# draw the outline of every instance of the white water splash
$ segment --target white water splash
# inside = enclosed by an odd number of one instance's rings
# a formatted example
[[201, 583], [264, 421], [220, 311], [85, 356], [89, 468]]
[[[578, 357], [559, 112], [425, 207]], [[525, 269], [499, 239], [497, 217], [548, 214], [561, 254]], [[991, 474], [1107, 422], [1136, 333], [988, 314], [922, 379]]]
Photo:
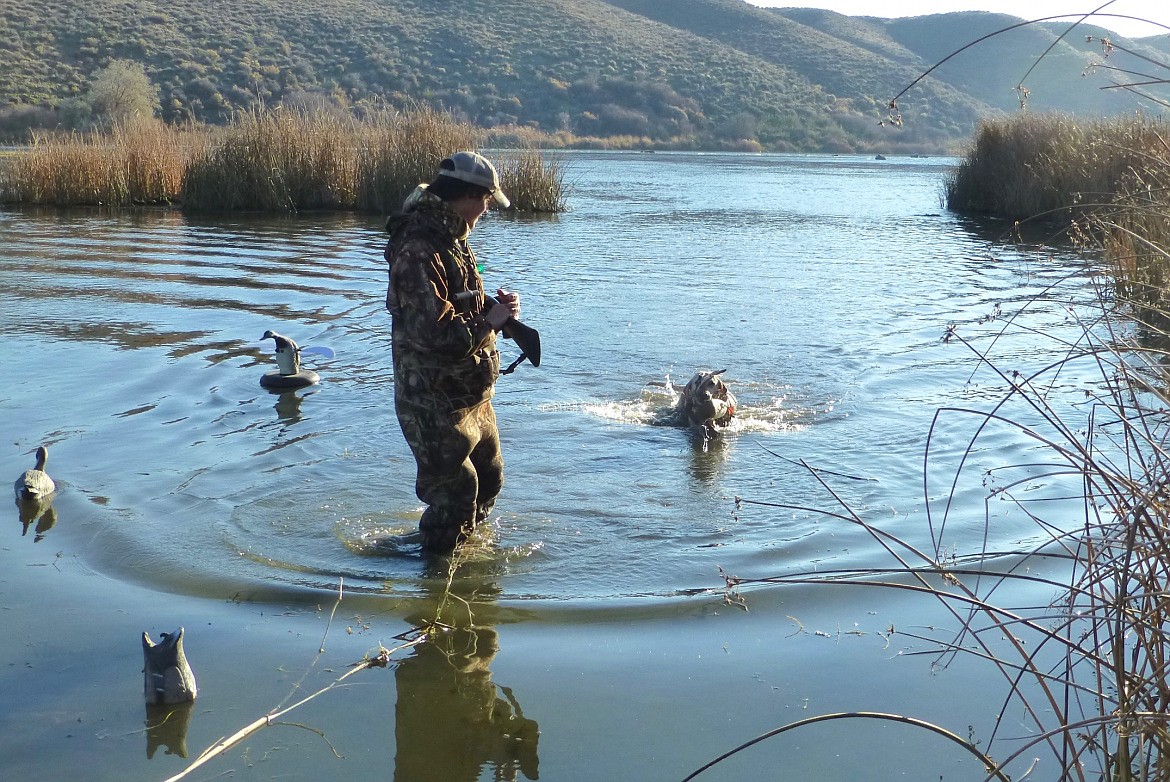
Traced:
[[[752, 383], [738, 383], [733, 379], [728, 380], [739, 403], [735, 416], [723, 432], [734, 434], [749, 433], [770, 433], [801, 430], [807, 426], [815, 412], [811, 406], [794, 403], [784, 389]], [[539, 408], [542, 412], [579, 410], [606, 421], [641, 426], [679, 426], [676, 409], [680, 396], [681, 385], [676, 387], [668, 374], [663, 381], [651, 381], [642, 387], [637, 398], [602, 401], [565, 402], [543, 405]]]

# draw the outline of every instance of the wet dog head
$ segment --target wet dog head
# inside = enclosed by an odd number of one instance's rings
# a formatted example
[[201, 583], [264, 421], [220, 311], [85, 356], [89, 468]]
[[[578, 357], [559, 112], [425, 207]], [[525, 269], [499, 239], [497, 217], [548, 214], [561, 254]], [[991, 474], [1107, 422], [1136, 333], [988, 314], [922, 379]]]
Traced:
[[678, 409], [683, 425], [698, 427], [725, 426], [729, 424], [735, 412], [736, 401], [721, 376], [727, 369], [713, 371], [700, 371], [694, 374], [683, 389], [678, 404]]

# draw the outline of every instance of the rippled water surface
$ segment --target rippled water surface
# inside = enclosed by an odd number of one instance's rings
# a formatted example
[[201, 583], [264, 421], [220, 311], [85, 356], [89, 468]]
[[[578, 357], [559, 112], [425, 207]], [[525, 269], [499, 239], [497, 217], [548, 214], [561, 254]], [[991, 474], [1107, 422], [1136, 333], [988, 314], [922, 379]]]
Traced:
[[[522, 366], [496, 386], [508, 480], [478, 559], [462, 571], [454, 590], [474, 603], [471, 656], [410, 653], [394, 673], [396, 696], [356, 686], [297, 720], [322, 727], [345, 759], [341, 766], [312, 734], [256, 739], [202, 779], [235, 767], [244, 779], [390, 778], [403, 781], [536, 777], [536, 737], [496, 718], [521, 706], [540, 726], [541, 779], [674, 779], [749, 737], [811, 713], [868, 709], [908, 712], [954, 728], [995, 725], [1002, 700], [960, 660], [935, 678], [922, 658], [893, 659], [914, 645], [881, 629], [935, 623], [912, 597], [822, 589], [752, 589], [749, 614], [723, 605], [721, 572], [757, 578], [798, 570], [891, 565], [865, 530], [819, 511], [852, 512], [928, 549], [927, 495], [937, 533], [949, 498], [943, 546], [957, 553], [1018, 548], [1037, 534], [1035, 524], [990, 502], [987, 469], [1047, 461], [1035, 441], [1013, 427], [989, 427], [967, 456], [965, 477], [951, 481], [979, 421], [951, 415], [934, 429], [928, 484], [923, 483], [924, 445], [939, 407], [988, 408], [1008, 385], [958, 340], [942, 339], [950, 327], [1004, 370], [1028, 373], [1059, 359], [1082, 328], [1073, 316], [1094, 296], [1084, 262], [1063, 251], [1007, 249], [996, 226], [978, 226], [944, 211], [939, 199], [950, 160], [771, 155], [570, 153], [564, 156], [571, 212], [545, 219], [488, 215], [473, 233], [487, 285], [521, 291], [524, 320], [542, 332], [542, 367]], [[330, 653], [356, 656], [425, 617], [422, 599], [443, 589], [444, 574], [418, 556], [414, 464], [394, 418], [381, 218], [350, 215], [263, 217], [0, 210], [0, 347], [3, 474], [17, 476], [43, 441], [59, 484], [54, 525], [25, 530], [12, 515], [1, 545], [0, 604], [10, 636], [0, 686], [31, 711], [0, 714], [0, 777], [57, 779], [84, 767], [92, 779], [155, 779], [178, 770], [178, 757], [143, 765], [139, 631], [186, 624], [203, 692], [191, 720], [193, 753], [273, 707], [317, 648], [324, 618], [313, 610], [346, 589]], [[761, 766], [793, 779], [939, 778], [943, 752], [882, 728], [851, 725], [831, 734], [812, 732], [709, 779], [747, 779]], [[699, 368], [722, 369], [741, 405], [732, 427], [711, 442], [665, 423], [679, 387]], [[305, 357], [322, 382], [298, 392], [269, 393], [257, 381], [274, 366], [269, 328], [336, 355]], [[1048, 399], [1074, 419], [1090, 378], [1071, 367], [1047, 380]], [[344, 658], [317, 672], [326, 680], [344, 668]]]
[[[949, 323], [974, 324], [1069, 272], [990, 254], [986, 236], [940, 209], [939, 196], [948, 160], [883, 161], [785, 156], [571, 154], [566, 161], [572, 211], [551, 219], [487, 217], [474, 234], [489, 286], [521, 290], [526, 320], [542, 332], [545, 360], [499, 381], [497, 400], [508, 477], [484, 568], [496, 577], [501, 600], [607, 601], [686, 594], [712, 585], [718, 566], [733, 571], [827, 559], [856, 564], [868, 544], [852, 531], [821, 541], [815, 515], [736, 509], [735, 498], [824, 506], [825, 492], [794, 460], [861, 479], [841, 481], [850, 504], [911, 516], [921, 504], [921, 443], [934, 408], [971, 389], [972, 354], [939, 340]], [[3, 461], [17, 466], [43, 440], [66, 487], [59, 502], [71, 535], [85, 534], [91, 567], [114, 576], [196, 594], [267, 587], [332, 590], [342, 576], [354, 591], [411, 594], [427, 576], [412, 536], [421, 507], [413, 493], [413, 463], [395, 421], [380, 220], [366, 217], [198, 218], [167, 212], [126, 215], [0, 213], [3, 363], [28, 377], [1, 392], [10, 423]], [[730, 431], [711, 443], [661, 423], [680, 385], [698, 368], [723, 368], [742, 408]], [[261, 373], [274, 368], [266, 328], [336, 351], [335, 358], [306, 357], [323, 382], [307, 390], [274, 395], [257, 385]], [[1057, 314], [1038, 308], [1027, 316], [1040, 328]]]

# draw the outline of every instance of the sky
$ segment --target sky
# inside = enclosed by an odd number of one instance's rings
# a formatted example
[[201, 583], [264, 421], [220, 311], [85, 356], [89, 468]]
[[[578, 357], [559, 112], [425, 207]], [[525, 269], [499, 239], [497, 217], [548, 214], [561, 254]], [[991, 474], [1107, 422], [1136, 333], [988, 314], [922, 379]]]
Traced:
[[[829, 9], [850, 16], [898, 17], [975, 10], [1003, 13], [1029, 20], [1052, 15], [1089, 12], [1100, 7], [1107, 0], [803, 0], [748, 0], [755, 5], [785, 7], [812, 7]], [[1140, 17], [1170, 26], [1170, 2], [1166, 0], [1116, 0], [1100, 12]], [[1129, 37], [1137, 37], [1170, 33], [1168, 29], [1130, 20], [1101, 16], [1096, 23], [1116, 33]]]

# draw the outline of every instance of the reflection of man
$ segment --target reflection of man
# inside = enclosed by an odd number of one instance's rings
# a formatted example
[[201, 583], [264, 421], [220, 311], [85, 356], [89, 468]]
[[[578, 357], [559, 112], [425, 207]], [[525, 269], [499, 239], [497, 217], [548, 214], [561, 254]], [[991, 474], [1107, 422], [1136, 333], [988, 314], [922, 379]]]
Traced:
[[492, 684], [489, 666], [498, 649], [498, 635], [492, 628], [449, 631], [422, 645], [396, 668], [396, 782], [474, 782], [485, 766], [493, 767], [493, 779], [515, 782], [518, 770], [530, 780], [538, 779], [537, 745], [539, 730], [537, 722], [526, 718], [509, 690]]

